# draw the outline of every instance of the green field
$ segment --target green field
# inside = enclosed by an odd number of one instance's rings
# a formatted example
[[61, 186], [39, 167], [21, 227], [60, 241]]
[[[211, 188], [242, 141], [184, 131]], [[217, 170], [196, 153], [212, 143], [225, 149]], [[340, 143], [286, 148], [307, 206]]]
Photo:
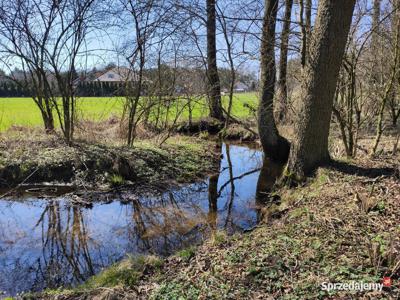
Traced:
[[[42, 126], [42, 121], [40, 112], [34, 102], [31, 98], [0, 98], [0, 131], [4, 131], [14, 125], [31, 127], [36, 126]], [[80, 119], [96, 121], [107, 120], [111, 115], [121, 116], [124, 99], [119, 97], [87, 97], [78, 99], [77, 107], [78, 115]], [[233, 115], [237, 117], [242, 118], [249, 116], [250, 112], [248, 108], [243, 105], [248, 104], [253, 107], [256, 107], [257, 99], [256, 93], [242, 93], [235, 95], [234, 104], [232, 110]], [[193, 118], [197, 119], [208, 115], [208, 110], [205, 99], [198, 102], [193, 109]], [[188, 115], [187, 109], [181, 116], [180, 120], [187, 119]], [[174, 106], [170, 111], [170, 118], [173, 118], [174, 112], [178, 109]], [[227, 107], [228, 100], [226, 96], [223, 99], [224, 107]]]

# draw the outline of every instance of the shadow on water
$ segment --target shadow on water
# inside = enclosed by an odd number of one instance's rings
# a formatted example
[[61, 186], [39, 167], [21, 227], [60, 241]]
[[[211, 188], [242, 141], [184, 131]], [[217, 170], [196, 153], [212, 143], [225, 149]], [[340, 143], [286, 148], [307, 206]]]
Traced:
[[129, 254], [142, 254], [151, 253], [165, 256], [183, 248], [200, 242], [214, 230], [223, 229], [230, 233], [246, 230], [255, 226], [260, 218], [259, 205], [269, 202], [271, 189], [282, 168], [269, 162], [263, 162], [263, 156], [260, 151], [241, 146], [223, 144], [216, 147], [221, 153], [220, 172], [212, 175], [206, 180], [174, 189], [157, 196], [146, 196], [138, 198], [131, 194], [117, 195], [111, 203], [95, 203], [89, 207], [76, 206], [70, 199], [61, 196], [49, 199], [39, 199], [33, 194], [22, 201], [18, 199], [0, 200], [0, 290], [7, 295], [14, 295], [23, 291], [39, 291], [45, 288], [74, 285], [82, 281]]

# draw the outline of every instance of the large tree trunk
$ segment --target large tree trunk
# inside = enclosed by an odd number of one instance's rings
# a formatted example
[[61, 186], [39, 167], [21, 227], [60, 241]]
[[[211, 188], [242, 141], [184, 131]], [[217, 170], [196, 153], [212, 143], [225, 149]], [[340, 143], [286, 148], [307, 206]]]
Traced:
[[294, 175], [297, 179], [301, 179], [323, 163], [329, 161], [328, 142], [329, 132], [334, 96], [339, 72], [351, 23], [355, 0], [320, 0], [318, 8], [318, 12], [309, 50], [309, 58], [304, 70], [305, 79], [303, 89], [303, 99], [300, 105], [300, 111], [296, 121], [295, 135], [288, 163], [288, 174]]
[[286, 161], [289, 153], [289, 144], [286, 139], [280, 136], [276, 127], [274, 118], [273, 107], [275, 84], [276, 69], [275, 64], [275, 53], [274, 49], [275, 35], [276, 19], [278, 7], [278, 0], [265, 0], [265, 12], [263, 24], [263, 28], [261, 46], [261, 73], [260, 92], [261, 96], [258, 111], [258, 128], [261, 141], [265, 155], [273, 160], [280, 161]]
[[221, 100], [221, 92], [219, 76], [217, 66], [216, 34], [216, 0], [207, 0], [207, 62], [208, 92], [210, 111], [210, 116], [219, 120], [224, 120]]
[[291, 13], [293, 4], [293, 0], [285, 0], [285, 13], [284, 20], [281, 37], [280, 53], [279, 68], [278, 91], [279, 98], [278, 105], [278, 115], [279, 121], [284, 121], [285, 117], [287, 113], [288, 106], [287, 83], [287, 67], [288, 47], [290, 31], [291, 19]]

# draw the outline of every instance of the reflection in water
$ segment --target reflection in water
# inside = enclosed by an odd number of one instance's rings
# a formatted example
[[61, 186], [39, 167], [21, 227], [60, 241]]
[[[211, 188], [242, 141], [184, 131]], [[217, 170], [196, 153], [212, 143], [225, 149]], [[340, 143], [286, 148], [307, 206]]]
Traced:
[[[44, 280], [46, 286], [57, 286], [63, 283], [63, 274], [60, 274], [60, 270], [65, 266], [72, 271], [71, 276], [74, 280], [79, 281], [83, 280], [94, 273], [93, 265], [91, 261], [88, 245], [88, 237], [83, 219], [82, 209], [78, 207], [66, 207], [62, 213], [67, 215], [64, 224], [61, 215], [60, 203], [51, 201], [46, 207], [37, 224], [41, 228], [43, 240], [42, 241], [43, 261], [38, 261], [38, 267], [37, 272], [39, 276], [39, 281]], [[82, 269], [87, 271], [85, 274], [80, 273]]]
[[[209, 177], [208, 190], [209, 209], [208, 214], [208, 218], [210, 227], [212, 230], [216, 230], [217, 228], [218, 203], [218, 183], [220, 175], [220, 171], [219, 173], [214, 174]], [[220, 150], [216, 154], [220, 156], [222, 156], [222, 147], [220, 141], [216, 146], [217, 150]], [[222, 169], [221, 168], [221, 160], [219, 161], [218, 170]], [[229, 153], [229, 146], [226, 146], [226, 153]]]
[[231, 221], [232, 207], [234, 199], [235, 193], [235, 188], [233, 172], [233, 167], [230, 152], [230, 146], [226, 144], [226, 156], [228, 165], [229, 175], [230, 189], [231, 187], [229, 199], [228, 210], [226, 221], [223, 229], [227, 229], [228, 223], [233, 224]]
[[[159, 196], [137, 198], [129, 194], [115, 196], [115, 201], [107, 204], [95, 203], [90, 208], [73, 205], [69, 199], [59, 198], [51, 200], [28, 198], [23, 202], [0, 200], [0, 289], [10, 295], [29, 290], [37, 291], [47, 287], [51, 288], [79, 283], [128, 254], [153, 253], [160, 255], [168, 255], [179, 249], [199, 242], [214, 229], [223, 228], [230, 233], [252, 227], [257, 223], [257, 210], [254, 201], [256, 197], [256, 184], [263, 157], [260, 151], [233, 145], [224, 145], [218, 148], [221, 152], [220, 173], [210, 176], [207, 180], [171, 190]], [[261, 180], [262, 175], [258, 181], [257, 189], [260, 195], [269, 180]], [[265, 171], [267, 177], [271, 175]]]
[[[265, 158], [261, 169], [257, 183], [256, 194], [256, 203], [258, 207], [262, 207], [275, 202], [271, 195], [272, 190], [276, 182], [282, 174], [284, 168], [284, 164], [275, 162]], [[262, 210], [258, 210], [258, 221], [261, 221], [263, 217]]]

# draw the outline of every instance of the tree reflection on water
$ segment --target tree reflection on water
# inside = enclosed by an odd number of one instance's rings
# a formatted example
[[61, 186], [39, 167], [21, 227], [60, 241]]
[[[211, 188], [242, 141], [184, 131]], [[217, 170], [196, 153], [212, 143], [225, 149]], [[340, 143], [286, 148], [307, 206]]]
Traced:
[[215, 147], [221, 153], [220, 172], [212, 175], [206, 180], [173, 189], [158, 196], [138, 197], [128, 193], [116, 196], [116, 201], [109, 203], [95, 203], [90, 207], [74, 206], [68, 198], [42, 199], [29, 198], [24, 201], [9, 201], [0, 200], [0, 290], [5, 290], [7, 294], [14, 295], [19, 292], [30, 290], [36, 291], [48, 287], [52, 288], [79, 283], [128, 254], [150, 253], [161, 255], [168, 255], [179, 249], [198, 243], [213, 230], [224, 229], [230, 233], [251, 228], [257, 223], [257, 203], [264, 190], [269, 188], [273, 182], [274, 173], [263, 168], [259, 173], [263, 160], [262, 152], [244, 147], [226, 144]]

